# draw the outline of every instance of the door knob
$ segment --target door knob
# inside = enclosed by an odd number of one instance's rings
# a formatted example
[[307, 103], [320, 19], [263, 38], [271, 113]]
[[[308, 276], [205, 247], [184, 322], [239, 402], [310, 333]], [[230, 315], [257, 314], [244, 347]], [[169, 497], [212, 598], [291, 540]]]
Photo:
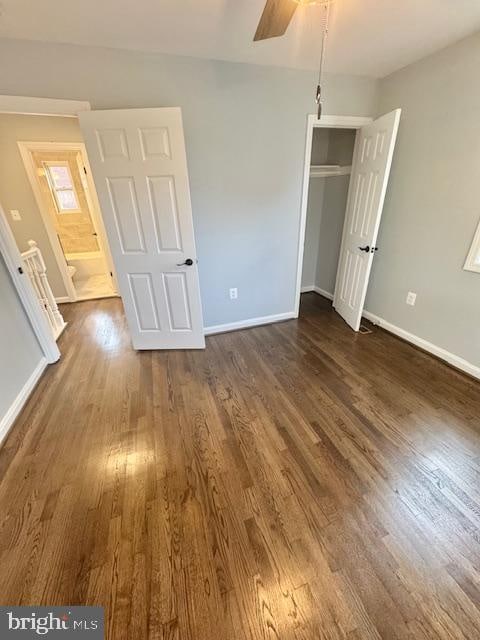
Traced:
[[191, 258], [188, 258], [182, 263], [177, 264], [177, 266], [192, 266], [194, 262]]
[[368, 253], [370, 252], [370, 247], [371, 246], [367, 245], [364, 247], [359, 247], [360, 250], [365, 252]]

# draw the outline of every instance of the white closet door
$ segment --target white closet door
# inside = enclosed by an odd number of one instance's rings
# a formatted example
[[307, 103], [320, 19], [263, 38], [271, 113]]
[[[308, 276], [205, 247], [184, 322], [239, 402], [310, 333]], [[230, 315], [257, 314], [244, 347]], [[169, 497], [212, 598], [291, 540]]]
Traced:
[[177, 108], [152, 108], [146, 109], [112, 110], [82, 112], [79, 117], [96, 186], [134, 348], [139, 349], [168, 349], [201, 348], [205, 346], [194, 235], [181, 111]]
[[335, 289], [334, 304], [335, 309], [355, 331], [359, 331], [371, 269], [376, 249], [375, 245], [378, 234], [400, 118], [402, 110], [398, 109], [361, 128], [357, 134], [351, 178]]

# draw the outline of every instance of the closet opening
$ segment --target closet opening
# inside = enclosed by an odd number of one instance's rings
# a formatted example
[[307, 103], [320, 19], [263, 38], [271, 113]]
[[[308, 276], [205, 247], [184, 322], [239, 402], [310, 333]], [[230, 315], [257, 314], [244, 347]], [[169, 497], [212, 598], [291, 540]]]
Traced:
[[312, 138], [309, 167], [304, 250], [302, 269], [301, 293], [313, 291], [333, 301], [334, 296], [350, 181], [357, 130], [349, 129], [314, 127]]
[[378, 249], [377, 240], [401, 114], [401, 109], [396, 109], [373, 120], [369, 118], [334, 116], [325, 116], [319, 120], [313, 115], [308, 117], [302, 201], [299, 231], [295, 310], [296, 318], [299, 313], [301, 292], [313, 291], [333, 301], [334, 309], [354, 331], [358, 332], [361, 324], [373, 261]]

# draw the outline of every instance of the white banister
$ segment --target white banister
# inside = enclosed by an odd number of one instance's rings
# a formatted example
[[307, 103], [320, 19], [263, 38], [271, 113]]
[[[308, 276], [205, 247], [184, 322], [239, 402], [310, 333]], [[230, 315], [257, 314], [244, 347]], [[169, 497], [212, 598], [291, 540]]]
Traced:
[[28, 241], [29, 249], [21, 254], [25, 268], [39, 301], [41, 306], [45, 313], [53, 333], [56, 340], [61, 333], [66, 325], [57, 305], [46, 274], [46, 266], [39, 248], [34, 240]]

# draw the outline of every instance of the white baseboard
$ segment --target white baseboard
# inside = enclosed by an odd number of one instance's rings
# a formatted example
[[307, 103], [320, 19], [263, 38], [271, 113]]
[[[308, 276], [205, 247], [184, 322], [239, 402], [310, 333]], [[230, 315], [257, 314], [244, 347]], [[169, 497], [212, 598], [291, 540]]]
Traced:
[[313, 291], [322, 296], [330, 300], [333, 300], [334, 296], [333, 294], [327, 291], [316, 286], [313, 289]]
[[330, 300], [333, 300], [334, 296], [333, 294], [315, 285], [309, 285], [301, 288], [301, 293], [314, 292]]
[[20, 392], [17, 396], [5, 415], [0, 420], [0, 443], [2, 442], [34, 389], [38, 381], [48, 364], [46, 358], [42, 358]]
[[56, 297], [55, 300], [57, 304], [67, 303], [71, 302], [71, 298], [68, 296], [64, 296], [60, 297]]
[[480, 379], [480, 367], [477, 366], [460, 357], [401, 328], [396, 326], [376, 315], [364, 310], [363, 315], [366, 319], [386, 330], [411, 343], [425, 351], [445, 361], [454, 367], [466, 373], [475, 378]]
[[59, 329], [56, 331], [55, 336], [54, 335], [56, 341], [58, 341], [59, 337], [62, 335], [66, 328], [68, 324], [64, 322], [63, 326]]
[[262, 317], [254, 318], [225, 324], [206, 327], [204, 329], [204, 335], [210, 335], [222, 333], [269, 324], [296, 318], [296, 315], [294, 311], [290, 312]]

